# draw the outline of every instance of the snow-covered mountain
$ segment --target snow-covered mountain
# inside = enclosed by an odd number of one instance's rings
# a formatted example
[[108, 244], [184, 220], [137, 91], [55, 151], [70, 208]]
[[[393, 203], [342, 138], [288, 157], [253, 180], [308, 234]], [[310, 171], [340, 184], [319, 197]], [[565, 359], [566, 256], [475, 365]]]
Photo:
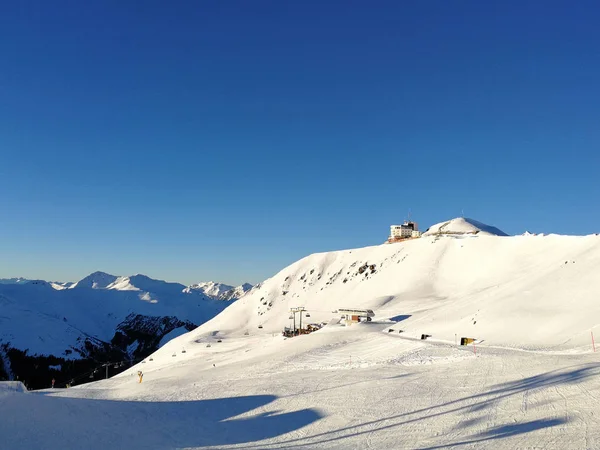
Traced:
[[115, 282], [119, 277], [102, 272], [98, 271], [91, 274], [70, 286], [70, 288], [82, 288], [103, 289], [108, 288], [108, 286]]
[[71, 282], [50, 282], [50, 284], [54, 289], [59, 290], [71, 288], [75, 283]]
[[596, 235], [584, 236], [507, 236], [498, 229], [470, 219], [459, 218], [432, 226], [422, 238], [400, 243], [310, 255], [291, 265], [259, 285], [222, 313], [193, 332], [177, 339], [192, 341], [218, 329], [220, 336], [260, 333], [277, 333], [290, 324], [289, 311], [291, 307], [302, 306], [311, 314], [310, 322], [327, 322], [339, 316], [332, 312], [340, 308], [374, 309], [377, 317], [390, 318], [401, 315], [407, 316], [402, 325], [407, 335], [431, 334], [438, 339], [453, 341], [455, 333], [461, 336], [473, 336], [494, 344], [527, 347], [572, 346], [589, 344], [589, 330], [597, 324], [600, 308], [596, 294], [600, 289], [600, 237]]
[[219, 297], [220, 300], [229, 301], [236, 300], [247, 294], [254, 286], [248, 283], [243, 283], [245, 284], [240, 285], [222, 293]]
[[16, 278], [0, 278], [0, 284], [24, 284], [31, 281], [25, 278], [18, 277]]
[[156, 280], [140, 274], [126, 277], [96, 272], [73, 284], [32, 280], [0, 284], [0, 349], [0, 378], [2, 373], [2, 360], [4, 360], [5, 372], [9, 372], [11, 365], [18, 364], [18, 360], [35, 355], [63, 359], [88, 359], [107, 352], [120, 352], [123, 357], [140, 357], [156, 349], [166, 336], [178, 330], [188, 331], [213, 317], [230, 304], [205, 295], [201, 290], [189, 290], [182, 284]]
[[[0, 278], [0, 284], [24, 284], [37, 280], [32, 280], [20, 277], [16, 278]], [[64, 289], [69, 288], [76, 283], [70, 282], [63, 282], [53, 281], [48, 283], [55, 289], [60, 290]]]
[[211, 281], [207, 282], [204, 282], [188, 286], [184, 291], [190, 293], [194, 291], [198, 291], [209, 297], [214, 299], [227, 301], [236, 300], [247, 293], [253, 287], [250, 283], [245, 283], [239, 286], [235, 287], [221, 283]]
[[212, 298], [218, 298], [224, 293], [234, 288], [233, 286], [228, 285], [212, 281], [203, 282], [191, 285], [186, 288], [187, 290], [191, 291], [193, 290], [202, 292], [206, 295]]
[[508, 236], [506, 233], [497, 228], [472, 219], [460, 217], [462, 218], [456, 218], [449, 221], [443, 222], [433, 225], [422, 234], [427, 235], [464, 235], [497, 236]]

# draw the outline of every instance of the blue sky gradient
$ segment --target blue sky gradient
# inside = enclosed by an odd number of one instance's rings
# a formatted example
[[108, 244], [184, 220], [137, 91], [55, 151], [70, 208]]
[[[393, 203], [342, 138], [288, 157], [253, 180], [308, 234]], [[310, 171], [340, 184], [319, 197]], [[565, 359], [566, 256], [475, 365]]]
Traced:
[[409, 210], [422, 227], [464, 214], [513, 234], [532, 232], [583, 234], [600, 232], [600, 155], [600, 3], [592, 1], [422, 2], [373, 1], [131, 2], [38, 1], [4, 2], [0, 10], [0, 277], [20, 276], [74, 281], [96, 270], [126, 275], [136, 273], [187, 283], [213, 279], [231, 283], [258, 282], [309, 253], [379, 244], [387, 237], [390, 224], [404, 220]]

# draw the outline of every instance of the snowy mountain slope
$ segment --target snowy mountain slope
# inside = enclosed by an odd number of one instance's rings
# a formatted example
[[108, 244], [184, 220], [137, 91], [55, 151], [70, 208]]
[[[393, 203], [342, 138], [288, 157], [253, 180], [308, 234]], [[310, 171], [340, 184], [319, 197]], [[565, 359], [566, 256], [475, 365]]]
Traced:
[[232, 286], [228, 285], [211, 281], [194, 284], [189, 286], [185, 289], [192, 290], [201, 291], [206, 295], [212, 298], [218, 298], [224, 293], [235, 288]]
[[71, 289], [78, 288], [83, 288], [102, 289], [106, 288], [119, 277], [102, 272], [98, 271], [91, 274], [79, 281], [70, 286]]
[[103, 359], [134, 359], [146, 356], [165, 342], [166, 336], [174, 336], [189, 331], [213, 317], [231, 303], [213, 299], [198, 291], [185, 292], [185, 285], [156, 280], [140, 274], [128, 277], [119, 277], [100, 272], [96, 272], [69, 287], [39, 280], [30, 280], [26, 283], [0, 284], [0, 378], [17, 375], [34, 387], [46, 379], [61, 375], [53, 372], [52, 367], [67, 367], [69, 373], [78, 371], [75, 366], [63, 362], [76, 360], [79, 366]]
[[[10, 342], [15, 348], [28, 349], [31, 353], [63, 355], [64, 351], [76, 346], [83, 336], [92, 336], [103, 341], [110, 341], [118, 325], [130, 314], [158, 317], [173, 316], [197, 324], [202, 323], [221, 311], [225, 306], [199, 293], [182, 293], [183, 285], [155, 280], [138, 275], [130, 277], [116, 277], [112, 283], [106, 284], [110, 277], [86, 277], [85, 283], [79, 283], [71, 289], [56, 290], [48, 282], [31, 282], [21, 285], [0, 285], [1, 319], [0, 342]], [[106, 288], [98, 288], [103, 283]]]
[[23, 284], [29, 282], [30, 280], [23, 278], [17, 277], [19, 278], [0, 278], [0, 284]]
[[243, 283], [245, 284], [240, 285], [222, 293], [218, 298], [219, 300], [228, 301], [236, 300], [240, 298], [252, 289], [254, 286], [248, 283]]
[[227, 301], [236, 300], [254, 287], [250, 283], [245, 283], [239, 286], [235, 287], [220, 283], [209, 281], [191, 285], [185, 288], [184, 292], [188, 292], [199, 291], [210, 298]]
[[497, 228], [469, 218], [456, 218], [449, 221], [440, 223], [433, 225], [422, 234], [427, 235], [437, 235], [441, 234], [458, 235], [474, 235], [476, 234], [482, 236], [509, 236], [505, 233]]
[[[232, 337], [210, 346], [197, 343], [198, 352], [189, 348], [186, 354], [165, 352], [165, 361], [159, 361], [158, 356], [116, 377], [68, 389], [48, 389], [40, 393], [19, 393], [0, 390], [0, 432], [5, 447], [13, 450], [78, 448], [83, 441], [89, 450], [103, 450], [109, 448], [150, 449], [184, 448], [189, 449], [414, 449], [459, 448], [509, 450], [519, 448], [594, 449], [600, 447], [600, 429], [597, 425], [600, 365], [595, 354], [552, 355], [483, 348], [474, 354], [472, 349], [426, 341], [412, 341], [381, 331], [382, 323], [320, 331], [301, 338], [286, 339], [269, 335]], [[143, 370], [143, 382], [139, 384], [136, 370]]]
[[72, 287], [75, 283], [71, 282], [50, 282], [50, 284], [54, 289], [59, 290], [67, 289]]
[[291, 307], [304, 306], [311, 315], [310, 322], [328, 322], [338, 315], [332, 311], [342, 308], [368, 308], [374, 310], [377, 318], [409, 317], [401, 323], [407, 336], [418, 337], [422, 334], [431, 334], [434, 338], [454, 342], [455, 335], [483, 339], [489, 344], [522, 348], [572, 348], [589, 344], [590, 330], [600, 324], [600, 307], [595, 294], [600, 288], [600, 236], [533, 236], [499, 237], [476, 234], [472, 239], [448, 236], [428, 236], [402, 243], [311, 255], [291, 265], [261, 284], [225, 311], [193, 332], [177, 339], [191, 342], [203, 336], [218, 332], [222, 336], [264, 333], [280, 333], [284, 326], [290, 326], [289, 311]]
[[[25, 284], [36, 280], [32, 280], [24, 278], [6, 278], [4, 279], [0, 279], [0, 284]], [[69, 288], [75, 284], [71, 282], [60, 282], [54, 281], [48, 283], [55, 289], [60, 290], [64, 289]]]
[[109, 289], [123, 291], [140, 291], [139, 299], [152, 302], [162, 296], [167, 297], [179, 296], [181, 293], [199, 296], [206, 299], [229, 300], [236, 300], [253, 287], [248, 283], [235, 287], [212, 281], [199, 283], [188, 286], [182, 284], [153, 279], [144, 275], [138, 274], [130, 276], [117, 276], [101, 272], [95, 272], [70, 286], [64, 285], [52, 286], [60, 290], [63, 286], [74, 289], [83, 287], [97, 289]]

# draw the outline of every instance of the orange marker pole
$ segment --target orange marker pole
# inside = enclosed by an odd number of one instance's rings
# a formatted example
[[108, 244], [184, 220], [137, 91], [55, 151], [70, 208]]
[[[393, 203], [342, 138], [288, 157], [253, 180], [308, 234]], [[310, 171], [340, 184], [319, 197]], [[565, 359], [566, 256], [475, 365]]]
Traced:
[[592, 341], [593, 351], [596, 352], [594, 338], [593, 332], [591, 330], [591, 337]]

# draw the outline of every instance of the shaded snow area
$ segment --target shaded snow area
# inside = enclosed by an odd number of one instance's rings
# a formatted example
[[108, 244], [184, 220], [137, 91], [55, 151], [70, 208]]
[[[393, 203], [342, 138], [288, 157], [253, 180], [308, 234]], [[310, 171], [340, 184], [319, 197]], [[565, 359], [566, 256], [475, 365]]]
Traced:
[[0, 399], [3, 393], [13, 392], [26, 393], [27, 390], [21, 381], [0, 381]]
[[185, 327], [178, 327], [180, 328], [175, 328], [175, 329], [168, 333], [160, 340], [159, 347], [161, 347], [171, 340], [184, 334], [188, 332]]
[[[22, 393], [0, 389], [0, 434], [3, 449], [65, 448], [108, 449], [235, 449], [435, 449], [439, 448], [506, 449], [525, 448], [600, 449], [600, 354], [592, 350], [591, 333], [600, 334], [600, 236], [525, 236], [503, 237], [477, 233], [467, 238], [457, 234], [438, 234], [401, 243], [312, 255], [296, 262], [254, 288], [214, 318], [189, 333], [173, 338], [141, 363], [110, 379], [70, 388]], [[282, 327], [290, 327], [290, 308], [300, 306], [310, 313], [303, 323], [327, 324], [311, 334], [288, 338], [281, 336]], [[373, 309], [374, 320], [345, 326], [338, 310], [352, 308]], [[474, 344], [460, 346], [460, 337], [475, 339]], [[142, 384], [138, 382], [137, 371], [144, 371]]]

